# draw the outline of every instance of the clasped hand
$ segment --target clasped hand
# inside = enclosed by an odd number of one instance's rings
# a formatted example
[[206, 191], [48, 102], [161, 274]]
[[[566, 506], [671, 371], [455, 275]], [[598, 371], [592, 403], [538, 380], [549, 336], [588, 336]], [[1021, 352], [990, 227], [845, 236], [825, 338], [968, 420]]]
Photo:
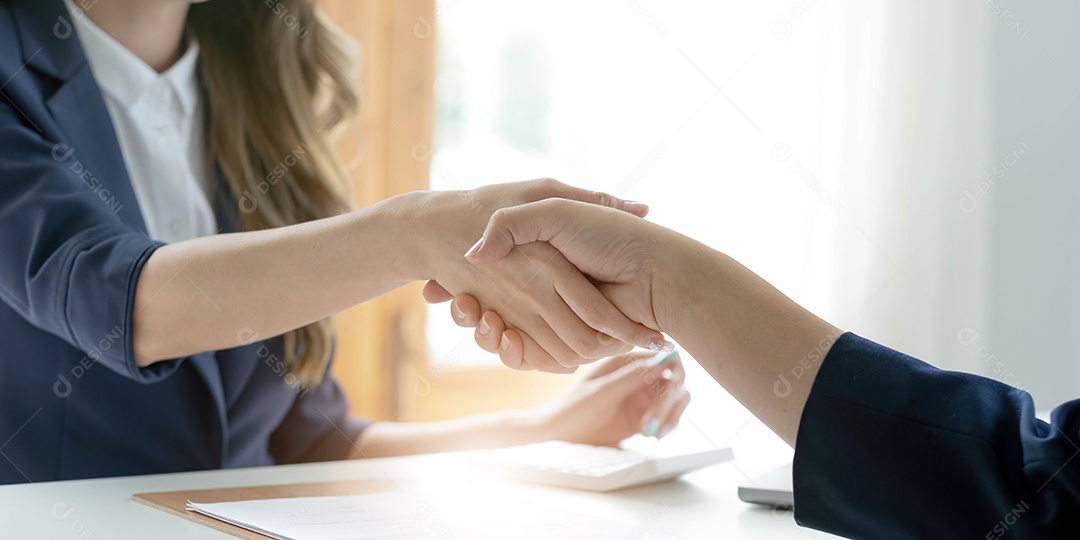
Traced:
[[[479, 266], [461, 257], [493, 218], [506, 215], [504, 209], [538, 201], [578, 201], [589, 206], [604, 207], [628, 220], [639, 220], [648, 212], [647, 206], [618, 199], [609, 195], [575, 188], [550, 179], [485, 187], [470, 191], [440, 193], [429, 203], [431, 220], [422, 230], [432, 231], [437, 241], [426, 245], [435, 252], [431, 260], [454, 262], [437, 265], [427, 275], [433, 277], [423, 292], [429, 302], [442, 302], [458, 296], [451, 306], [455, 321], [462, 326], [476, 326], [477, 341], [487, 350], [498, 351], [507, 365], [516, 369], [534, 369], [558, 373], [572, 372], [580, 365], [638, 347], [669, 351], [671, 346], [659, 331], [625, 315], [607, 296], [628, 297], [635, 294], [612, 288], [604, 292], [560, 251], [547, 242], [535, 241], [501, 254], [500, 258]], [[614, 274], [635, 273], [634, 268], [611, 269]], [[484, 236], [512, 234], [511, 231], [487, 231]], [[512, 236], [499, 239], [513, 247]], [[479, 313], [489, 314], [480, 320]]]

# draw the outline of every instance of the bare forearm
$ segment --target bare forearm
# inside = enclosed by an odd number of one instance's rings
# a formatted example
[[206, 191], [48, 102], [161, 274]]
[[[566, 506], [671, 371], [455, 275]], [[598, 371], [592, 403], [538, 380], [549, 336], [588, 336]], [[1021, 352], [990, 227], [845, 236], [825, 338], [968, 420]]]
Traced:
[[443, 421], [418, 423], [379, 422], [370, 426], [362, 433], [357, 442], [360, 451], [356, 456], [369, 458], [505, 447], [531, 443], [546, 440], [545, 430], [539, 420], [527, 410], [490, 413]]
[[425, 276], [416, 263], [416, 232], [401, 224], [418, 194], [409, 194], [342, 216], [272, 230], [211, 236], [161, 247], [146, 262], [137, 284], [133, 323], [136, 360], [141, 365], [206, 351], [235, 347], [258, 336], [270, 337], [308, 324]]
[[654, 306], [660, 327], [682, 345], [728, 391], [786, 441], [794, 446], [801, 414], [822, 360], [841, 331], [798, 305], [758, 276], [734, 260], [695, 241], [673, 236], [658, 249], [663, 251], [656, 268]]

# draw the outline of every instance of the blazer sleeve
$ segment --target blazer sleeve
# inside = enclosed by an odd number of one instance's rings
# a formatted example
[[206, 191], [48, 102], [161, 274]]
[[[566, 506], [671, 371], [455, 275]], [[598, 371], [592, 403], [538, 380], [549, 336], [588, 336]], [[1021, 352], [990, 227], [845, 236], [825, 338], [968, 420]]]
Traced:
[[341, 460], [364, 456], [355, 442], [370, 422], [349, 416], [347, 399], [329, 370], [318, 386], [306, 392], [301, 392], [283, 421], [271, 436], [269, 449], [277, 464], [285, 464]]
[[794, 513], [799, 524], [853, 538], [1074, 538], [1080, 530], [1080, 458], [1080, 399], [1057, 407], [1048, 424], [1035, 417], [1033, 400], [1026, 392], [979, 376], [942, 370], [849, 333], [840, 337], [826, 355], [805, 407], [797, 437], [794, 467]]
[[24, 123], [21, 115], [10, 100], [0, 100], [0, 232], [0, 298], [31, 324], [62, 339], [115, 372], [145, 383], [158, 380], [176, 369], [176, 361], [160, 362], [148, 368], [138, 368], [133, 359], [131, 315], [134, 307], [135, 286], [142, 266], [159, 245], [126, 224], [80, 178], [67, 162], [54, 156], [57, 146]]

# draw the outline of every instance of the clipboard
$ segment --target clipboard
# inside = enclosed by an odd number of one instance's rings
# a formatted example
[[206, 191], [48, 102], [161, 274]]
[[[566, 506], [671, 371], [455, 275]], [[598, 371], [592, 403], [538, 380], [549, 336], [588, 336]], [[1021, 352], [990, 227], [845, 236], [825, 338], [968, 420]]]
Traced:
[[188, 501], [203, 503], [230, 502], [247, 500], [302, 497], [355, 495], [394, 491], [399, 491], [415, 483], [406, 479], [372, 479], [364, 480], [272, 485], [160, 492], [136, 493], [130, 498], [134, 501], [245, 540], [267, 540], [267, 536], [185, 509]]

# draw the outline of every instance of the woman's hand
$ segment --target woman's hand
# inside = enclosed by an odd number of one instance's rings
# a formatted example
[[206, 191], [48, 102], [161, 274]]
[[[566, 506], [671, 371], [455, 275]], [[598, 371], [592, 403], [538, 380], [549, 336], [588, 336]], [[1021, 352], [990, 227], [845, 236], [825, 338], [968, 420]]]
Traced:
[[577, 189], [549, 179], [484, 187], [471, 191], [435, 193], [420, 210], [426, 268], [422, 271], [433, 281], [426, 290], [425, 297], [432, 301], [449, 300], [450, 293], [469, 296], [470, 310], [496, 311], [501, 315], [498, 332], [490, 335], [500, 339], [504, 329], [517, 329], [512, 344], [522, 361], [511, 367], [531, 367], [553, 372], [571, 372], [581, 364], [630, 349], [635, 345], [660, 350], [670, 348], [661, 334], [627, 318], [559, 251], [542, 242], [524, 246], [496, 262], [481, 266], [471, 264], [462, 256], [499, 209], [554, 197], [568, 197], [592, 206], [601, 205], [631, 220], [637, 220], [647, 213], [647, 206], [623, 201], [606, 194]]
[[[492, 217], [482, 239], [466, 257], [480, 268], [496, 265], [504, 258], [540, 245], [552, 245], [567, 262], [586, 274], [622, 316], [658, 332], [664, 330], [654, 306], [655, 268], [665, 262], [658, 254], [671, 232], [622, 212], [563, 199], [550, 199], [530, 204], [498, 210]], [[475, 339], [482, 348], [499, 354], [505, 365], [516, 369], [532, 367], [549, 372], [548, 366], [534, 362], [526, 352], [533, 337], [505, 324], [500, 310], [481, 305], [469, 295], [457, 295], [452, 304], [454, 319], [461, 326], [476, 327]], [[428, 299], [445, 300], [447, 295], [432, 284], [424, 291]], [[608, 321], [600, 321], [594, 327], [603, 327]]]
[[500, 411], [435, 422], [377, 422], [365, 429], [355, 445], [363, 450], [357, 457], [383, 457], [435, 452], [445, 452], [515, 446], [553, 440], [595, 445], [616, 446], [620, 441], [638, 433], [659, 438], [664, 436], [676, 426], [690, 399], [684, 386], [685, 372], [676, 352], [660, 366], [651, 359], [652, 353], [615, 356], [599, 363], [589, 375], [556, 399], [535, 408]]
[[610, 358], [599, 363], [586, 379], [582, 380], [560, 397], [532, 411], [538, 418], [537, 424], [546, 438], [593, 445], [617, 446], [619, 442], [637, 433], [662, 438], [677, 425], [690, 400], [690, 396], [684, 386], [685, 372], [676, 352], [672, 358], [659, 366], [649, 361], [655, 353], [634, 353]]

